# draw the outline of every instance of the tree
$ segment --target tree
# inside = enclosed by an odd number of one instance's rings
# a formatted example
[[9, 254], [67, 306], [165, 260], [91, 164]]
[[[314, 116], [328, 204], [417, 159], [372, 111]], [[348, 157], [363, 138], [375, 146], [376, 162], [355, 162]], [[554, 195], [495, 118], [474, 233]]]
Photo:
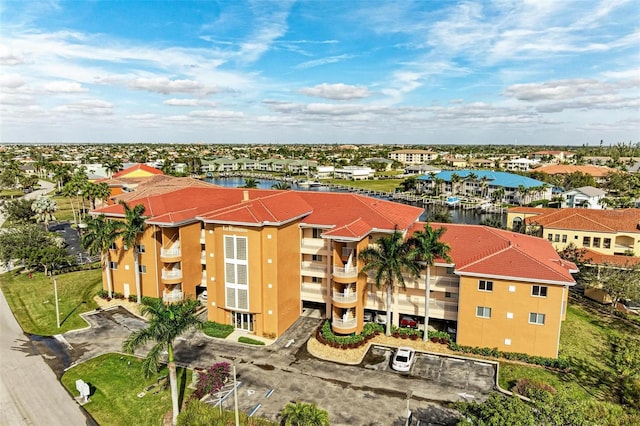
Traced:
[[327, 411], [318, 408], [315, 403], [294, 402], [296, 403], [288, 403], [283, 409], [281, 413], [282, 417], [282, 423], [286, 426], [329, 426], [329, 417]]
[[122, 236], [125, 249], [129, 249], [133, 250], [134, 269], [136, 285], [137, 303], [141, 304], [141, 282], [139, 266], [139, 253], [138, 240], [139, 236], [144, 230], [146, 217], [144, 216], [145, 208], [142, 204], [138, 204], [132, 208], [124, 201], [120, 199], [120, 204], [124, 207], [125, 215], [125, 219], [122, 231]]
[[106, 277], [109, 297], [113, 297], [113, 289], [111, 272], [109, 254], [109, 249], [122, 234], [123, 223], [118, 221], [107, 220], [104, 214], [94, 217], [89, 217], [87, 221], [87, 226], [81, 240], [83, 247], [89, 251], [90, 255], [100, 255], [101, 265]]
[[636, 300], [640, 299], [640, 264], [612, 265], [614, 264], [605, 263], [594, 267], [588, 268], [583, 275], [584, 281], [587, 286], [598, 288], [602, 289], [610, 298], [612, 302], [611, 308], [612, 312], [616, 309], [618, 302], [625, 299]]
[[416, 189], [418, 182], [416, 177], [410, 177], [401, 182], [399, 186], [401, 187], [403, 192], [408, 192], [413, 191]]
[[257, 188], [258, 184], [258, 181], [255, 179], [251, 177], [248, 177], [244, 179], [245, 183], [242, 187], [243, 188]]
[[13, 260], [22, 263], [27, 269], [34, 270], [43, 270], [47, 273], [52, 265], [57, 264], [65, 264], [70, 262], [65, 246], [64, 240], [55, 234], [50, 233], [38, 225], [32, 224], [26, 224], [11, 228], [0, 234], [0, 262], [4, 265], [9, 265]]
[[359, 257], [365, 264], [361, 271], [364, 273], [373, 272], [375, 285], [379, 289], [384, 287], [386, 292], [386, 310], [387, 320], [386, 335], [389, 336], [391, 329], [391, 299], [395, 286], [397, 280], [403, 289], [406, 287], [403, 273], [407, 272], [415, 277], [419, 276], [420, 267], [415, 258], [415, 254], [410, 244], [404, 242], [403, 235], [396, 229], [391, 235], [382, 237], [377, 240], [375, 244], [366, 248], [360, 252]]
[[146, 298], [140, 310], [141, 314], [149, 318], [148, 327], [132, 333], [123, 343], [122, 348], [125, 353], [134, 353], [136, 349], [150, 342], [155, 342], [142, 363], [143, 371], [146, 377], [158, 372], [162, 352], [167, 350], [167, 358], [172, 401], [172, 423], [176, 426], [179, 408], [176, 367], [174, 355], [174, 341], [180, 336], [189, 330], [202, 328], [203, 323], [196, 312], [200, 304], [197, 300], [189, 299], [166, 305], [159, 299]]
[[450, 246], [440, 240], [446, 230], [445, 226], [434, 230], [429, 223], [424, 224], [424, 231], [416, 231], [408, 241], [420, 261], [424, 262], [426, 269], [425, 304], [425, 311], [423, 340], [428, 340], [428, 335], [430, 292], [431, 267], [434, 263], [436, 258], [440, 258], [449, 263], [453, 262], [448, 254], [450, 250]]
[[466, 402], [457, 403], [456, 407], [461, 414], [463, 418], [457, 425], [496, 426], [533, 426], [538, 424], [534, 415], [528, 405], [515, 395], [508, 397], [502, 395], [495, 392], [490, 394], [487, 400], [481, 403], [473, 402], [468, 403]]
[[289, 183], [280, 181], [282, 182], [279, 182], [275, 183], [272, 185], [272, 189], [281, 190], [287, 190], [291, 189], [291, 185]]
[[7, 201], [3, 204], [1, 209], [7, 220], [16, 223], [27, 223], [33, 221], [34, 212], [31, 208], [33, 201], [22, 197]]
[[452, 223], [453, 221], [450, 210], [442, 206], [437, 205], [433, 205], [426, 217], [425, 221], [429, 222], [442, 223]]
[[121, 170], [123, 166], [122, 160], [115, 158], [114, 159], [104, 162], [103, 165], [108, 174], [108, 177], [111, 178], [115, 172], [117, 172]]
[[451, 176], [452, 190], [452, 195], [456, 196], [455, 195], [457, 194], [458, 184], [462, 179], [462, 177], [456, 173], [453, 173]]
[[36, 218], [38, 222], [44, 222], [45, 227], [48, 231], [49, 221], [51, 220], [55, 220], [53, 213], [57, 212], [58, 207], [56, 201], [50, 198], [46, 197], [40, 197], [32, 202], [31, 208], [35, 214]]
[[85, 188], [85, 193], [87, 197], [91, 203], [93, 209], [97, 208], [96, 207], [96, 200], [99, 200], [103, 202], [108, 199], [111, 193], [110, 189], [107, 183], [103, 182], [95, 184], [95, 183], [88, 182]]

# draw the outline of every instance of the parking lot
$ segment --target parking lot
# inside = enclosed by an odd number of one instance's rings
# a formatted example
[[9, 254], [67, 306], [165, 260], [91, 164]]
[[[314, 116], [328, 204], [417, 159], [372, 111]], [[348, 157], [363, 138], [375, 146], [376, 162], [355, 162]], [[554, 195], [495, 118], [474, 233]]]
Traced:
[[495, 388], [496, 365], [488, 362], [481, 362], [477, 360], [417, 352], [413, 365], [408, 373], [395, 372], [391, 367], [391, 360], [395, 349], [382, 346], [372, 346], [366, 356], [362, 364], [365, 369], [394, 372], [398, 374], [405, 374], [415, 378], [430, 381], [439, 385], [459, 389], [468, 396], [472, 396], [474, 392], [483, 393], [489, 392]]

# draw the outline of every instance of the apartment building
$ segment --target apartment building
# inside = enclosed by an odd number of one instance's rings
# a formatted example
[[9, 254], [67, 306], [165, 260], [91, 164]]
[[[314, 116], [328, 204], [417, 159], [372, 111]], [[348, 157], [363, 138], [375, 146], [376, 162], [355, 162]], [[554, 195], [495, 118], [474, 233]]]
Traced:
[[640, 209], [602, 210], [578, 208], [553, 209], [545, 208], [513, 207], [508, 210], [507, 224], [513, 229], [520, 229], [523, 225], [550, 241], [556, 250], [562, 250], [572, 243], [579, 248], [586, 248], [605, 255], [627, 255], [632, 254], [636, 256], [640, 255]]
[[420, 164], [435, 160], [439, 157], [439, 154], [436, 152], [428, 150], [412, 149], [403, 149], [399, 150], [393, 151], [388, 154], [389, 159], [397, 161], [405, 165]]
[[[195, 295], [207, 289], [207, 319], [261, 335], [279, 337], [308, 308], [320, 308], [336, 333], [345, 334], [362, 331], [365, 310], [385, 311], [385, 290], [375, 288], [373, 280], [361, 272], [363, 265], [357, 254], [383, 236], [398, 230], [407, 237], [425, 225], [418, 221], [423, 210], [416, 207], [349, 193], [224, 188], [202, 184], [187, 185], [183, 178], [182, 184], [141, 183], [134, 191], [120, 196], [131, 205], [143, 204], [148, 216], [145, 230], [138, 240], [140, 281], [143, 296], [162, 297], [167, 303]], [[551, 245], [543, 239], [480, 226], [447, 224], [444, 239], [452, 248], [450, 264], [438, 259], [431, 271], [430, 317], [437, 323], [456, 330], [457, 343], [465, 345], [495, 347], [502, 350], [557, 357], [559, 331], [564, 315], [568, 287], [574, 284], [571, 274], [576, 265], [561, 261]], [[424, 274], [417, 279], [408, 279], [406, 289], [396, 289], [392, 298], [392, 322], [397, 325], [402, 315], [424, 316], [426, 278]], [[114, 291], [127, 295], [135, 292], [136, 275], [134, 270], [133, 253], [118, 241], [109, 252]], [[116, 204], [95, 210], [114, 220], [123, 220], [122, 206]]]

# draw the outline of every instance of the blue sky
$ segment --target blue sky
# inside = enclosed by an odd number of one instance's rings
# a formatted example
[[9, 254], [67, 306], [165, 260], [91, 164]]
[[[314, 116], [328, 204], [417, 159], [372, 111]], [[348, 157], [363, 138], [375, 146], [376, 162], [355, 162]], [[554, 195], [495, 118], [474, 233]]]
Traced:
[[640, 142], [640, 0], [617, 0], [373, 1], [74, 1], [0, 0], [0, 142], [119, 142], [472, 144], [590, 145]]

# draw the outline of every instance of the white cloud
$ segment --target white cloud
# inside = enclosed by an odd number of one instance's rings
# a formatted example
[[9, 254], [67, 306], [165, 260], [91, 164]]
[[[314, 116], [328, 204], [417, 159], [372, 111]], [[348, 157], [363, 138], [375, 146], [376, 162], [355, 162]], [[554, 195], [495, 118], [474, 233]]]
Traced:
[[346, 85], [341, 83], [337, 84], [331, 84], [323, 83], [312, 87], [300, 89], [299, 92], [309, 96], [317, 97], [334, 100], [348, 100], [365, 98], [371, 96], [371, 92], [364, 86], [360, 86]]
[[102, 100], [94, 99], [89, 100], [85, 100], [74, 103], [67, 104], [55, 107], [52, 111], [56, 113], [73, 113], [85, 115], [109, 115], [113, 114], [113, 104]]
[[163, 94], [180, 93], [210, 94], [216, 92], [216, 88], [208, 88], [196, 81], [185, 79], [179, 79], [171, 80], [165, 77], [156, 77], [154, 78], [138, 78], [128, 82], [128, 87], [139, 90], [144, 90]]
[[300, 63], [301, 64], [296, 65], [295, 69], [306, 69], [324, 65], [329, 64], [340, 62], [350, 59], [355, 56], [347, 54], [343, 54], [341, 55], [331, 56], [313, 60], [308, 61]]
[[0, 88], [13, 90], [21, 87], [25, 85], [25, 80], [21, 75], [15, 74], [0, 74]]
[[24, 58], [20, 52], [16, 52], [9, 49], [8, 47], [0, 45], [0, 65], [7, 66], [13, 66], [22, 64], [25, 62]]
[[174, 98], [163, 101], [163, 105], [174, 106], [185, 106], [189, 107], [194, 106], [206, 106], [208, 107], [215, 106], [215, 103], [210, 101], [199, 99], [178, 99]]
[[86, 92], [89, 90], [77, 82], [65, 81], [54, 81], [44, 85], [44, 91], [52, 93], [77, 93]]
[[235, 119], [244, 117], [244, 114], [241, 112], [232, 111], [210, 110], [201, 110], [197, 111], [192, 111], [188, 116], [192, 117], [211, 119]]

